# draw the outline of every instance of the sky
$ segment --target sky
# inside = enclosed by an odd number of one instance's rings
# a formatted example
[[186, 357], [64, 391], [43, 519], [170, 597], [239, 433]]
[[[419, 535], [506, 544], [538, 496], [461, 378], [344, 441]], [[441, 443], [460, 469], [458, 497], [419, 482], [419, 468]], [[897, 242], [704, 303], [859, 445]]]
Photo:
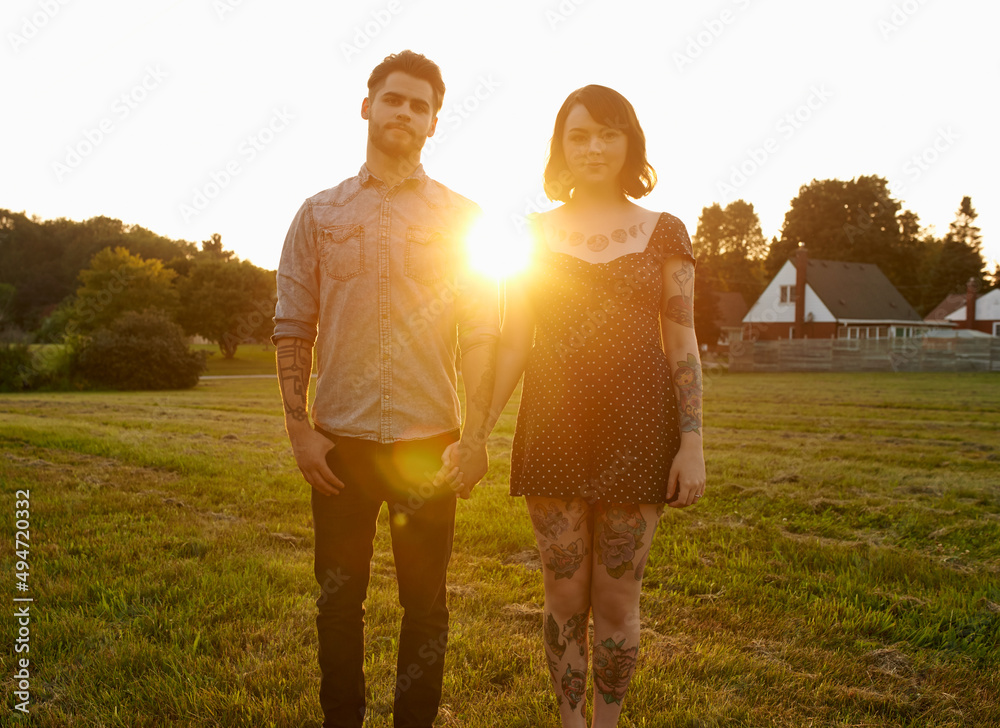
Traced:
[[964, 195], [972, 196], [990, 269], [1000, 258], [998, 92], [1000, 4], [992, 0], [715, 0], [704, 2], [605, 0], [508, 0], [502, 4], [447, 0], [385, 0], [350, 2], [239, 0], [6, 0], [0, 13], [0, 57], [7, 102], [0, 118], [0, 207], [47, 219], [110, 216], [169, 237], [197, 242], [219, 233], [226, 248], [264, 268], [276, 268], [288, 225], [303, 200], [354, 175], [364, 161], [367, 126], [359, 115], [369, 73], [386, 55], [409, 47], [440, 64], [448, 88], [435, 134], [422, 155], [428, 174], [481, 205], [492, 223], [492, 245], [503, 246], [525, 213], [554, 207], [542, 194], [542, 174], [556, 112], [569, 92], [590, 82], [611, 86], [631, 100], [647, 136], [647, 154], [659, 177], [657, 188], [639, 204], [678, 215], [693, 235], [703, 207], [742, 198], [754, 205], [767, 238], [778, 234], [791, 199], [811, 180], [876, 174], [888, 178], [894, 197], [940, 235], [946, 232]]

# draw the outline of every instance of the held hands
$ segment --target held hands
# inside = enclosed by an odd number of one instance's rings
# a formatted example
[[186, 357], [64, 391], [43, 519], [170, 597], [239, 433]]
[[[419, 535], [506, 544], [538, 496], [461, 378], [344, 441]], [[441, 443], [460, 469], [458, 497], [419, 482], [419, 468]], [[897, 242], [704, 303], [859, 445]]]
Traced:
[[706, 471], [703, 452], [700, 443], [687, 445], [682, 441], [681, 447], [673, 461], [669, 475], [667, 497], [667, 505], [673, 508], [682, 508], [695, 504], [704, 493], [706, 485]]
[[337, 495], [343, 489], [344, 485], [331, 470], [326, 461], [326, 455], [334, 446], [328, 438], [311, 429], [305, 429], [290, 438], [293, 452], [296, 462], [305, 480], [317, 491], [323, 495]]
[[447, 447], [442, 455], [442, 468], [435, 480], [436, 485], [438, 478], [445, 474], [446, 481], [459, 497], [467, 500], [470, 496], [473, 488], [485, 475], [488, 469], [488, 457], [485, 444], [479, 446], [470, 444], [460, 440]]

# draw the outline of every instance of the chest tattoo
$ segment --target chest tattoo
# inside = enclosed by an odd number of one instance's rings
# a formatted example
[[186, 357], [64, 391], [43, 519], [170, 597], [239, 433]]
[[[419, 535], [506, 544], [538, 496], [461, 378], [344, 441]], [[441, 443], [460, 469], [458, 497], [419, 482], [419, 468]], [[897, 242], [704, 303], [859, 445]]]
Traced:
[[598, 252], [606, 249], [611, 242], [625, 244], [630, 238], [637, 238], [640, 234], [645, 235], [644, 222], [626, 227], [617, 228], [608, 235], [601, 233], [587, 235], [583, 232], [559, 229], [557, 233], [558, 242], [567, 241], [570, 246], [577, 246], [585, 242], [590, 251]]

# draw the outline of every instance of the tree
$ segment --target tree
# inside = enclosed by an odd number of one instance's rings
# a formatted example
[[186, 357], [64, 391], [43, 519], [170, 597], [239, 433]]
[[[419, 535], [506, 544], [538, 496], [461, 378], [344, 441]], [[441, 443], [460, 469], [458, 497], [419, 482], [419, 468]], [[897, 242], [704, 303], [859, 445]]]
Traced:
[[6, 283], [0, 283], [0, 330], [4, 327], [6, 323], [10, 320], [16, 289], [12, 284]]
[[718, 304], [718, 299], [713, 288], [712, 277], [704, 275], [700, 269], [695, 278], [694, 303], [694, 328], [699, 345], [704, 344], [714, 349], [720, 335]]
[[212, 260], [219, 261], [238, 261], [239, 259], [232, 250], [227, 250], [222, 246], [220, 233], [213, 233], [209, 240], [202, 241], [200, 251], [193, 247], [182, 255], [178, 255], [168, 261], [166, 265], [183, 277], [188, 276], [194, 266], [200, 261]]
[[801, 187], [798, 194], [791, 202], [782, 227], [780, 239], [771, 245], [765, 265], [769, 277], [773, 276], [801, 243], [807, 247], [810, 257], [839, 261], [875, 264], [912, 304], [919, 289], [919, 268], [913, 264], [923, 256], [923, 241], [917, 216], [911, 212], [902, 210], [900, 203], [891, 196], [886, 179], [872, 175], [845, 181], [835, 179], [815, 180]]
[[80, 272], [79, 277], [81, 284], [77, 290], [73, 310], [73, 319], [79, 332], [87, 332], [109, 324], [127, 311], [138, 311], [150, 308], [162, 310], [169, 316], [175, 312], [178, 304], [178, 295], [172, 284], [177, 273], [166, 268], [160, 260], [145, 260], [121, 247], [103, 249], [93, 257], [89, 268]]
[[989, 275], [989, 284], [990, 290], [1000, 289], [1000, 262], [996, 262], [993, 271]]
[[215, 233], [211, 235], [209, 240], [202, 241], [200, 257], [212, 260], [219, 260], [226, 261], [232, 259], [234, 255], [234, 251], [224, 249], [221, 239], [221, 234]]
[[949, 294], [966, 292], [969, 279], [974, 281], [976, 291], [981, 292], [988, 288], [985, 262], [982, 255], [982, 240], [979, 226], [975, 225], [977, 214], [971, 203], [971, 198], [965, 195], [961, 202], [954, 221], [949, 225], [949, 230], [940, 241], [936, 241], [930, 246], [932, 251], [927, 257], [924, 270], [924, 287], [926, 291], [926, 302], [923, 308], [929, 310], [938, 304]]
[[183, 303], [178, 320], [188, 334], [202, 336], [218, 344], [224, 358], [233, 358], [239, 344], [249, 339], [264, 338], [271, 333], [275, 308], [276, 286], [274, 273], [257, 267], [248, 261], [230, 260], [218, 257], [202, 259], [193, 264], [187, 276], [180, 280], [178, 286]]
[[763, 261], [767, 251], [767, 243], [762, 233], [758, 217], [752, 205], [741, 199], [731, 203], [724, 209], [717, 203], [703, 209], [693, 241], [693, 247], [699, 262], [699, 276], [708, 282], [711, 289], [717, 291], [733, 291], [741, 293], [747, 301], [754, 301], [766, 285], [766, 278]]
[[985, 279], [984, 272], [986, 265], [982, 255], [982, 238], [980, 228], [975, 225], [977, 214], [971, 203], [971, 197], [964, 196], [956, 213], [956, 219], [949, 225], [949, 232], [944, 236], [940, 271], [953, 271], [956, 278], [974, 278], [981, 289], [985, 287]]

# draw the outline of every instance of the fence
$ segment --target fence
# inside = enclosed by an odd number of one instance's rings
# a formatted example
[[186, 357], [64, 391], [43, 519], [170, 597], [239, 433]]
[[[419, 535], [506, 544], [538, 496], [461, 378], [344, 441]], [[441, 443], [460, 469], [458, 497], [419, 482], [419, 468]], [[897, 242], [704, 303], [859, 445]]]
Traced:
[[1000, 371], [1000, 337], [987, 337], [970, 339], [921, 337], [873, 340], [865, 339], [805, 339], [747, 342], [733, 342], [730, 347], [729, 371], [734, 372], [786, 372], [790, 371], [817, 372], [825, 371], [838, 372], [906, 371], [935, 372]]

